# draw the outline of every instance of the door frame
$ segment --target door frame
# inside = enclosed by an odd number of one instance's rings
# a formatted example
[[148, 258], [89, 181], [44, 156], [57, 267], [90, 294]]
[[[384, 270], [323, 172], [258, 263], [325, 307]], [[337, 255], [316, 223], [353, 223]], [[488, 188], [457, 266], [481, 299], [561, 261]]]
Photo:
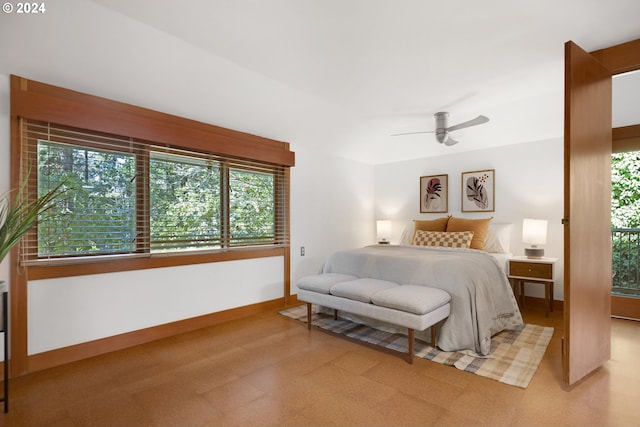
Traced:
[[[627, 126], [613, 129], [612, 153], [631, 151], [640, 151], [640, 124]], [[611, 313], [612, 317], [616, 317], [635, 320], [640, 320], [640, 298], [620, 296], [621, 295], [611, 295]]]
[[600, 61], [603, 65], [611, 71], [612, 76], [640, 69], [640, 38], [629, 42], [590, 52], [590, 54]]
[[[611, 70], [612, 76], [632, 71], [640, 70], [640, 39], [591, 52], [590, 53], [608, 68]], [[616, 312], [620, 317], [636, 318], [640, 317], [637, 304], [630, 304], [630, 298], [616, 296], [612, 296], [612, 313]], [[638, 126], [634, 126], [623, 129], [613, 129], [614, 141], [620, 139], [620, 143], [624, 138], [629, 142], [634, 142], [637, 144], [640, 137], [640, 131]]]

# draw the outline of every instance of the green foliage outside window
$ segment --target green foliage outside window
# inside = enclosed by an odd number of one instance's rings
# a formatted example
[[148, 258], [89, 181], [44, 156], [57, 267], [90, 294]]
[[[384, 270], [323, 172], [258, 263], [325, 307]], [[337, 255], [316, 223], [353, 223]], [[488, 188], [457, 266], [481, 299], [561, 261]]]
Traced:
[[44, 193], [64, 181], [69, 189], [65, 197], [51, 208], [51, 217], [39, 225], [37, 257], [62, 257], [199, 250], [207, 250], [246, 245], [277, 244], [276, 171], [267, 167], [229, 167], [224, 160], [212, 160], [199, 154], [187, 155], [148, 150], [106, 149], [47, 141], [38, 141], [38, 192]]
[[220, 185], [220, 169], [217, 162], [164, 155], [160, 157], [153, 156], [150, 162], [151, 230], [151, 247], [153, 252], [170, 250], [180, 247], [187, 249], [213, 249], [221, 247], [221, 208]]
[[612, 153], [612, 227], [617, 228], [636, 228], [640, 227], [640, 152]]
[[626, 152], [612, 154], [612, 171], [611, 175], [612, 195], [611, 221], [612, 233], [613, 254], [612, 265], [614, 274], [613, 281], [614, 293], [629, 295], [640, 295], [640, 152]]
[[129, 253], [135, 251], [136, 217], [135, 157], [129, 154], [93, 149], [85, 149], [65, 144], [42, 142], [38, 146], [38, 193], [42, 194], [64, 181], [70, 189], [55, 205], [48, 219], [39, 225], [38, 240], [38, 252], [40, 257], [52, 257], [100, 254]]
[[236, 169], [231, 169], [229, 189], [230, 193], [230, 232], [232, 240], [239, 243], [248, 238], [268, 241], [275, 233], [275, 207], [273, 202], [275, 198], [274, 191], [274, 175]]

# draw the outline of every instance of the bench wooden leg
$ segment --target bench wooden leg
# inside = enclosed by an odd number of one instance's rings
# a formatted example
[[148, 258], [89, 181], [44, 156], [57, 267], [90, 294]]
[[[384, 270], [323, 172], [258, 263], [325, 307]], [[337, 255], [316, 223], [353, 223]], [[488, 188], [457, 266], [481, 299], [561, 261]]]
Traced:
[[438, 322], [431, 326], [431, 346], [434, 348], [438, 347], [437, 346], [437, 330], [440, 322]]
[[408, 328], [408, 355], [409, 363], [413, 365], [414, 349], [414, 331], [412, 328]]
[[312, 316], [312, 305], [311, 303], [307, 303], [307, 322], [308, 328], [310, 331], [312, 320], [311, 322]]

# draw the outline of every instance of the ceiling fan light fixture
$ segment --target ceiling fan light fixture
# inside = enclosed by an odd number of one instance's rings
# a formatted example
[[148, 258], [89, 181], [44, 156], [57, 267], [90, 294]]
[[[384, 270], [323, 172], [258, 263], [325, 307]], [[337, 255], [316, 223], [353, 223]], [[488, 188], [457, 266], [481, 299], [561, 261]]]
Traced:
[[436, 127], [438, 128], [443, 127], [441, 128], [446, 128], [447, 126], [447, 119], [450, 113], [446, 112], [438, 112], [434, 114], [434, 116], [436, 120]]
[[[436, 121], [436, 128], [435, 132], [436, 140], [440, 143], [449, 146], [456, 144], [458, 141], [449, 136], [449, 132], [455, 131], [461, 129], [486, 123], [489, 121], [488, 117], [481, 115], [473, 119], [452, 126], [448, 126], [448, 120], [449, 112], [438, 112], [434, 114]], [[427, 133], [432, 133], [435, 131], [421, 131], [417, 132], [413, 132], [394, 134], [391, 136], [396, 136]]]
[[444, 144], [446, 146], [450, 146], [454, 145], [458, 143], [458, 141], [454, 139], [449, 136], [445, 141]]
[[447, 119], [449, 114], [446, 112], [438, 112], [434, 114], [436, 121], [436, 140], [441, 144], [445, 142], [448, 136], [447, 127]]

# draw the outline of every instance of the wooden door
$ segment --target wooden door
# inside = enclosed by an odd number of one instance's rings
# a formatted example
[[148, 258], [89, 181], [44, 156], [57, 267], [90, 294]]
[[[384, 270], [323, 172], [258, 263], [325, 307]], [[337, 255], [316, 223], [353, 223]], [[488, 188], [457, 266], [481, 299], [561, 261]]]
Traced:
[[565, 248], [563, 370], [564, 381], [570, 385], [575, 383], [605, 363], [610, 357], [611, 301], [610, 296], [612, 279], [611, 274], [610, 202], [611, 198], [611, 149], [612, 133], [611, 72], [590, 54], [586, 52], [572, 42], [566, 42], [565, 49], [565, 170], [564, 242]]

